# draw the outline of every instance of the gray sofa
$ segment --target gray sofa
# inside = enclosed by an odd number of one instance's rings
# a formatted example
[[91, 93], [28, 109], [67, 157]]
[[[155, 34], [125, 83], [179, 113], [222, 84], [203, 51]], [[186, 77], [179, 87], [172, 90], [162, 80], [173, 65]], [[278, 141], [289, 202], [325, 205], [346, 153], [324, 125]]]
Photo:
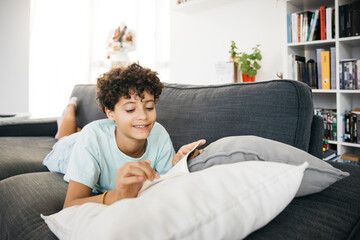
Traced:
[[[156, 107], [159, 122], [167, 129], [172, 139], [175, 150], [185, 144], [201, 138], [207, 139], [207, 144], [226, 136], [247, 135], [254, 135], [274, 140], [294, 146], [320, 158], [322, 157], [322, 144], [323, 126], [321, 117], [313, 116], [312, 92], [309, 87], [299, 82], [287, 80], [275, 80], [257, 83], [202, 86], [167, 84]], [[62, 174], [50, 172], [41, 163], [55, 142], [54, 136], [57, 130], [56, 119], [26, 120], [0, 123], [0, 239], [56, 239], [39, 214], [49, 215], [62, 209], [67, 187]], [[337, 163], [330, 164], [352, 175], [330, 186], [322, 192], [294, 199], [283, 212], [264, 227], [249, 235], [246, 239], [360, 239], [360, 167]], [[80, 128], [94, 120], [107, 117], [98, 108], [95, 99], [95, 85], [75, 85], [71, 96], [78, 96], [77, 123]]]

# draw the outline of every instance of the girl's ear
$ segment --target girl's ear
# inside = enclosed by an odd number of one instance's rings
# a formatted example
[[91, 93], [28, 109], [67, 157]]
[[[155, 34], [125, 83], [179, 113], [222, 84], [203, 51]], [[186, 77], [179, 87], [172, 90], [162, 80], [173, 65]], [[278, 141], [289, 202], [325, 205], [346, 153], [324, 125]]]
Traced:
[[113, 111], [112, 111], [109, 109], [105, 107], [105, 112], [107, 116], [110, 121], [115, 121], [114, 115]]

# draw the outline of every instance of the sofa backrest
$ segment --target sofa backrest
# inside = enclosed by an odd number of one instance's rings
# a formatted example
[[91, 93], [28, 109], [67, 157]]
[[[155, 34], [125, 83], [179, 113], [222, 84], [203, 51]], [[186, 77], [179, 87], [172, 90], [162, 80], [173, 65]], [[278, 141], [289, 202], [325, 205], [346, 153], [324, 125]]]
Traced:
[[276, 80], [271, 81], [252, 83], [203, 86], [197, 86], [174, 84], [167, 85], [156, 107], [158, 115], [157, 121], [163, 125], [169, 133], [173, 142], [175, 150], [187, 143], [203, 138], [209, 143], [226, 136], [245, 135], [254, 135], [286, 143], [308, 152], [313, 112], [311, 89], [306, 85], [296, 81]]
[[[176, 151], [183, 145], [203, 138], [207, 140], [207, 144], [225, 136], [246, 135], [254, 135], [286, 143], [306, 151], [310, 150], [309, 146], [313, 113], [313, 107], [311, 89], [306, 85], [300, 82], [288, 80], [274, 80], [271, 81], [241, 84], [234, 84], [199, 86], [178, 84], [167, 84], [156, 106], [157, 112], [157, 121], [165, 127], [169, 133]], [[95, 85], [76, 85], [71, 96], [77, 96], [79, 100], [77, 115], [78, 126], [81, 127], [94, 120], [107, 117], [99, 109], [95, 99], [96, 95]]]

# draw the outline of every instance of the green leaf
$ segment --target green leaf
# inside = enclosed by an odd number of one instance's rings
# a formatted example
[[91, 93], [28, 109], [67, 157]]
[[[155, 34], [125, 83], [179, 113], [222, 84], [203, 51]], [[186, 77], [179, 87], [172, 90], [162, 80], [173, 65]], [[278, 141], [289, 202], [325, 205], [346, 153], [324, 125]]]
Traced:
[[249, 54], [249, 58], [252, 60], [255, 60], [256, 58], [256, 56], [252, 54], [250, 56]]
[[260, 61], [261, 59], [262, 61], [262, 57], [261, 53], [257, 53], [256, 55], [256, 59]]
[[242, 65], [241, 68], [242, 73], [247, 74], [248, 74], [249, 68], [248, 66], [244, 65]]
[[257, 72], [256, 70], [252, 69], [248, 71], [248, 75], [251, 77], [256, 76]]
[[255, 61], [254, 63], [254, 67], [257, 71], [258, 70], [262, 67], [258, 64], [259, 63]]

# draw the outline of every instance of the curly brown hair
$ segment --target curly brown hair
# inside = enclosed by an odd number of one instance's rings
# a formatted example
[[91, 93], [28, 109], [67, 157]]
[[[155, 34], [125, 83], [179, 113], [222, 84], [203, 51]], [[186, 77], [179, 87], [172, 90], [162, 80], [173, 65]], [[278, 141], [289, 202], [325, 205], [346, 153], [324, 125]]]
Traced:
[[104, 74], [97, 79], [97, 98], [100, 107], [103, 112], [105, 112], [105, 107], [112, 111], [114, 110], [115, 105], [121, 97], [125, 97], [126, 99], [130, 99], [132, 94], [137, 94], [140, 98], [144, 99], [144, 91], [147, 91], [154, 96], [155, 103], [159, 98], [161, 94], [164, 85], [160, 81], [157, 75], [157, 73], [148, 68], [144, 68], [137, 63], [134, 63], [124, 68], [115, 68]]

